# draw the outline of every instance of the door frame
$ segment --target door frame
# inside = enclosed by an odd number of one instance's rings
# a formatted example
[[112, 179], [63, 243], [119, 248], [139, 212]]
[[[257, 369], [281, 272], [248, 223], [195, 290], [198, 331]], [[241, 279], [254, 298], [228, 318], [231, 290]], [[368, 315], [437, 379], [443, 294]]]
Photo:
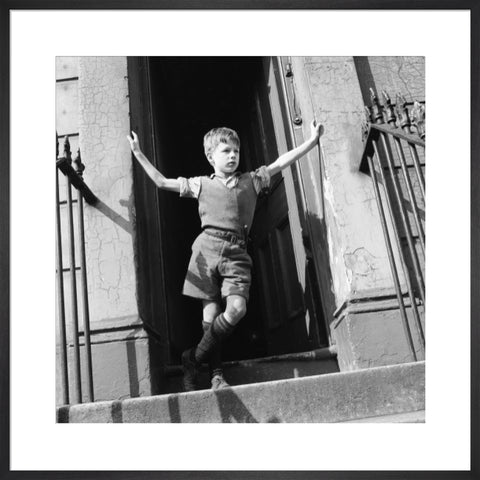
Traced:
[[[134, 166], [135, 198], [137, 217], [136, 251], [138, 256], [137, 273], [139, 305], [142, 319], [147, 328], [161, 344], [162, 356], [166, 364], [172, 362], [169, 329], [167, 295], [165, 289], [165, 266], [163, 249], [165, 229], [157, 215], [153, 214], [159, 210], [158, 190], [146, 179], [135, 161]], [[308, 295], [315, 296], [320, 299], [320, 288], [311, 288], [312, 282], [308, 277], [311, 273], [308, 268], [308, 263], [314, 261], [307, 253], [304, 242], [308, 231], [308, 223], [305, 219], [305, 194], [299, 184], [298, 165], [282, 170], [286, 193], [290, 226], [298, 280], [304, 293], [307, 306], [305, 319], [307, 330], [315, 335], [314, 342], [319, 345], [318, 324], [324, 317], [323, 311], [319, 314]], [[149, 65], [150, 57], [128, 57], [128, 72], [130, 104], [131, 128], [137, 131], [145, 153], [156, 163], [156, 158]], [[269, 88], [269, 105], [271, 112], [279, 155], [297, 146], [290, 118], [289, 103], [285, 82], [281, 57], [265, 57], [263, 62], [265, 79]], [[328, 330], [327, 322], [323, 322]], [[148, 244], [149, 248], [142, 248]], [[330, 344], [329, 334], [327, 340]]]
[[[264, 64], [265, 72], [265, 76], [269, 90], [269, 96], [270, 106], [278, 150], [280, 155], [291, 149], [293, 145], [291, 137], [287, 135], [288, 128], [286, 127], [285, 104], [282, 91], [278, 88], [279, 74], [278, 64], [275, 64], [277, 57], [270, 57], [270, 61], [266, 60]], [[305, 273], [304, 269], [306, 262], [306, 255], [301, 236], [302, 227], [291, 168], [287, 168], [281, 171], [283, 176], [289, 209], [288, 213], [292, 236], [298, 279], [305, 291]]]
[[[298, 276], [306, 297], [307, 311], [313, 313], [313, 319], [306, 317], [308, 332], [312, 329], [318, 343], [332, 345], [332, 339], [328, 321], [328, 312], [326, 312], [319, 284], [319, 272], [321, 267], [315, 255], [307, 251], [314, 246], [314, 238], [308, 216], [307, 201], [303, 176], [299, 163], [295, 162], [293, 166], [282, 171], [286, 188], [289, 211], [289, 217], [292, 227], [292, 237]], [[280, 154], [292, 149], [304, 141], [302, 129], [293, 129], [293, 115], [291, 110], [292, 96], [296, 92], [289, 92], [286, 80], [288, 57], [270, 57], [270, 61], [265, 61], [265, 75], [270, 91], [269, 99]]]
[[[158, 190], [151, 181], [144, 173], [138, 162], [133, 161], [133, 173], [136, 219], [136, 233], [134, 237], [134, 246], [137, 258], [136, 265], [137, 287], [137, 294], [140, 316], [145, 328], [155, 339], [159, 346], [161, 360], [164, 365], [171, 361], [171, 352], [168, 325], [168, 300], [165, 289], [165, 265], [163, 247], [163, 239], [165, 231], [162, 227], [158, 213], [159, 209]], [[150, 76], [149, 57], [127, 57], [127, 69], [129, 92], [130, 126], [138, 135], [143, 152], [155, 165], [156, 159]]]

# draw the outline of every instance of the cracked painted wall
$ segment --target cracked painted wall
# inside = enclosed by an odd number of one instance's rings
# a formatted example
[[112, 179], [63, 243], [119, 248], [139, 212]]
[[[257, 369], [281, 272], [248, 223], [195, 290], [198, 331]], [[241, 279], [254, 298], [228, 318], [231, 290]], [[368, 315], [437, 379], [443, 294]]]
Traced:
[[[317, 256], [324, 270], [330, 272], [329, 285], [326, 272], [321, 274], [322, 303], [327, 299], [327, 320], [330, 324], [332, 339], [337, 346], [339, 367], [342, 371], [412, 361], [412, 356], [400, 318], [398, 306], [395, 301], [382, 303], [382, 294], [393, 293], [393, 281], [380, 219], [370, 176], [358, 171], [364, 147], [362, 140], [362, 125], [365, 121], [364, 104], [370, 101], [369, 87], [374, 88], [378, 95], [384, 89], [394, 98], [397, 93], [403, 94], [408, 102], [425, 100], [424, 59], [420, 57], [292, 57], [294, 83], [303, 121], [303, 136], [309, 135], [309, 123], [314, 117], [324, 125], [324, 133], [321, 139], [321, 160], [318, 154], [309, 154], [308, 158], [300, 161], [306, 189], [308, 217], [316, 219], [321, 226], [318, 237], [314, 237]], [[422, 359], [423, 352], [419, 336], [413, 333], [413, 342], [417, 358]], [[415, 331], [411, 309], [407, 308], [408, 325]], [[399, 271], [400, 283], [404, 286], [403, 272]], [[395, 244], [394, 255], [399, 256]], [[390, 219], [386, 219], [391, 232]], [[323, 249], [329, 253], [318, 254]]]
[[361, 137], [361, 126], [364, 121], [364, 107], [353, 57], [297, 57], [293, 59], [294, 72], [302, 72], [301, 76], [295, 74], [295, 86], [299, 93], [300, 104], [304, 117], [304, 129], [307, 136], [308, 124], [313, 114], [326, 127], [321, 139], [322, 173], [309, 175], [309, 190], [323, 193], [323, 204], [309, 202], [313, 213], [324, 222], [327, 234], [327, 244], [336, 308], [353, 294], [392, 286], [388, 259], [370, 178], [357, 170], [363, 148]]
[[89, 299], [92, 317], [92, 322], [114, 318], [138, 315], [136, 292], [133, 233], [134, 214], [132, 164], [130, 151], [126, 136], [130, 129], [127, 76], [127, 65], [125, 57], [79, 57], [79, 134], [82, 159], [86, 167], [84, 174], [85, 180], [100, 201], [97, 207], [87, 206], [85, 214], [86, 243], [89, 278]]
[[404, 95], [407, 102], [420, 101], [425, 101], [425, 57], [410, 57], [402, 56], [388, 57], [369, 56], [368, 61], [374, 85], [380, 94], [380, 90], [386, 90], [393, 99], [398, 92]]
[[[100, 201], [93, 207], [85, 203], [85, 241], [90, 318], [92, 334], [92, 357], [95, 400], [117, 399], [152, 394], [150, 341], [138, 316], [133, 232], [134, 228], [133, 181], [130, 149], [126, 137], [130, 129], [126, 57], [56, 57], [56, 129], [60, 137], [59, 154], [62, 155], [64, 135], [69, 135], [73, 159], [79, 146], [85, 168], [84, 180]], [[70, 401], [72, 401], [74, 380], [72, 312], [67, 227], [67, 207], [62, 203], [60, 215], [63, 234], [62, 238], [68, 355]], [[80, 330], [83, 330], [83, 306], [80, 293], [79, 245], [76, 241], [76, 263], [79, 321]], [[57, 362], [56, 403], [63, 403], [63, 386], [60, 380], [61, 357], [57, 330]], [[86, 402], [87, 379], [82, 351], [82, 391]], [[66, 179], [60, 174], [60, 201], [66, 200]], [[77, 230], [77, 207], [73, 203], [75, 228]], [[77, 191], [72, 189], [73, 199], [77, 198]]]

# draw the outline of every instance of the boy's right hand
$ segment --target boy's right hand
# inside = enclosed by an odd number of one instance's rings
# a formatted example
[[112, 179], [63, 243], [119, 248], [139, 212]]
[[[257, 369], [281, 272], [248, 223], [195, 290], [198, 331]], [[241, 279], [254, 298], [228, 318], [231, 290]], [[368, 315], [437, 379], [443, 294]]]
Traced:
[[141, 151], [139, 143], [137, 134], [133, 131], [131, 132], [133, 136], [127, 135], [127, 138], [130, 144], [130, 147], [133, 153], [137, 153]]

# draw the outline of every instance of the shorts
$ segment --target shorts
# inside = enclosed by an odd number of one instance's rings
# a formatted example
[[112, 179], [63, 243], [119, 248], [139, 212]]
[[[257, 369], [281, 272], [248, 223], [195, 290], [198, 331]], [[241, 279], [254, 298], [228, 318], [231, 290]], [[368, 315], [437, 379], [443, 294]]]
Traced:
[[251, 277], [252, 261], [245, 248], [224, 239], [215, 237], [202, 232], [196, 239], [192, 246], [192, 253], [183, 288], [183, 294], [191, 297], [208, 300], [218, 301], [231, 295], [242, 295], [248, 302]]

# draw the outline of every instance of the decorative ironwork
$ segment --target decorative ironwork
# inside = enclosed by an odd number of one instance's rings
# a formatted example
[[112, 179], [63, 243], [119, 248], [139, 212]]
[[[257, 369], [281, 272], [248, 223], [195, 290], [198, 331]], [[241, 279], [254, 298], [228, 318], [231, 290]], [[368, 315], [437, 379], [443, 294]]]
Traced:
[[[61, 226], [59, 188], [59, 172], [56, 168], [56, 267], [57, 297], [58, 331], [60, 346], [60, 364], [62, 392], [62, 400], [63, 404], [70, 404], [68, 367], [67, 360], [67, 344], [66, 327], [65, 304], [65, 294], [64, 290], [62, 241]], [[57, 147], [56, 154], [58, 159], [58, 134], [56, 139]]]
[[367, 140], [370, 128], [371, 119], [371, 115], [372, 113], [369, 107], [365, 105], [365, 120], [362, 124], [362, 140], [363, 144]]
[[67, 136], [65, 136], [64, 143], [63, 158], [65, 158], [68, 164], [71, 165], [72, 161], [71, 150], [69, 139], [69, 137]]
[[[74, 390], [76, 403], [82, 403], [82, 391], [81, 376], [80, 353], [79, 332], [78, 321], [78, 307], [77, 286], [76, 263], [75, 233], [74, 229], [73, 208], [71, 182], [69, 176], [66, 180], [67, 208], [67, 229], [68, 235], [69, 257], [70, 289], [70, 293], [71, 297], [70, 302], [73, 332], [72, 336], [73, 340]], [[64, 158], [70, 168], [71, 158], [70, 146], [67, 137], [64, 143]]]
[[425, 139], [425, 106], [416, 101], [415, 100], [411, 113], [411, 119], [412, 123], [415, 127], [420, 138]]
[[371, 110], [372, 114], [371, 117], [373, 122], [376, 123], [384, 123], [382, 108], [374, 91], [371, 87], [370, 89], [371, 105]]
[[384, 107], [386, 114], [386, 122], [391, 125], [395, 127], [396, 120], [395, 111], [390, 98], [388, 94], [384, 91], [382, 91], [383, 96], [385, 101]]
[[405, 97], [397, 93], [396, 100], [396, 107], [395, 107], [397, 115], [399, 121], [399, 125], [406, 133], [410, 133], [410, 118], [408, 113], [407, 104]]
[[372, 179], [374, 191], [381, 222], [383, 232], [386, 243], [388, 257], [392, 273], [396, 295], [399, 305], [402, 323], [409, 348], [414, 361], [418, 360], [412, 335], [401, 290], [400, 281], [389, 232], [384, 208], [380, 193], [378, 181], [374, 173], [375, 171], [375, 167], [373, 163], [373, 156], [369, 155], [367, 158], [369, 170], [372, 172]]
[[[409, 115], [405, 98], [397, 93], [395, 107], [387, 92], [383, 90], [384, 105], [380, 104], [374, 90], [370, 89], [371, 106], [365, 106], [367, 125], [362, 124], [362, 134], [365, 146], [360, 169], [371, 176], [396, 292], [405, 333], [414, 360], [418, 359], [418, 347], [413, 340], [410, 324], [406, 312], [404, 295], [400, 286], [399, 271], [403, 271], [406, 287], [418, 340], [424, 352], [425, 338], [417, 303], [425, 305], [425, 293], [424, 264], [420, 262], [419, 249], [425, 255], [425, 237], [419, 204], [424, 201], [424, 180], [417, 149], [425, 147], [424, 136], [424, 119], [425, 107], [416, 101], [414, 107], [415, 114]], [[414, 123], [419, 136], [411, 133], [411, 119]], [[413, 189], [414, 171], [419, 189]], [[396, 243], [397, 253], [393, 251], [392, 240]], [[391, 221], [387, 222], [387, 213]]]
[[[70, 403], [70, 387], [68, 375], [66, 326], [65, 315], [64, 271], [62, 261], [62, 231], [61, 224], [58, 175], [61, 171], [66, 176], [67, 220], [66, 232], [68, 236], [69, 256], [70, 290], [71, 297], [70, 301], [73, 347], [73, 374], [74, 402], [79, 403], [83, 402], [82, 387], [82, 372], [80, 358], [80, 335], [78, 317], [78, 309], [77, 286], [76, 242], [79, 242], [80, 266], [80, 281], [83, 309], [83, 329], [84, 337], [85, 369], [87, 376], [85, 382], [88, 388], [87, 401], [94, 401], [91, 345], [86, 264], [83, 198], [90, 204], [95, 204], [97, 199], [82, 179], [85, 166], [81, 161], [80, 148], [73, 163], [69, 138], [65, 136], [63, 144], [63, 156], [59, 158], [59, 138], [56, 132], [56, 161], [57, 219], [57, 274], [59, 318], [59, 331], [61, 346], [61, 364], [63, 396], [62, 400], [66, 404]], [[77, 189], [77, 230], [75, 233], [73, 213], [72, 185]]]
[[[83, 311], [83, 319], [85, 346], [85, 362], [87, 375], [88, 395], [88, 400], [93, 402], [94, 398], [93, 376], [90, 331], [90, 324], [87, 279], [86, 260], [85, 244], [84, 221], [84, 212], [82, 191], [77, 190], [78, 216], [78, 232], [80, 244], [80, 262], [82, 299], [84, 308]], [[81, 160], [80, 149], [78, 149], [76, 158], [74, 159], [75, 171], [82, 178], [85, 167]]]
[[75, 166], [75, 172], [81, 177], [83, 177], [83, 173], [85, 169], [85, 165], [82, 163], [81, 158], [80, 149], [78, 149], [77, 152], [77, 154], [74, 161], [73, 162]]
[[[63, 157], [57, 157], [56, 163], [57, 167], [70, 181], [73, 187], [80, 191], [86, 202], [91, 205], [95, 205], [98, 199], [86, 184], [83, 179], [83, 172], [85, 168], [81, 162], [80, 149], [78, 150], [76, 160], [75, 158], [76, 171], [72, 166], [72, 160], [70, 143], [67, 135], [64, 140], [64, 146]], [[57, 138], [57, 147], [58, 145], [58, 136]], [[77, 159], [77, 158], [79, 163], [77, 166]]]

